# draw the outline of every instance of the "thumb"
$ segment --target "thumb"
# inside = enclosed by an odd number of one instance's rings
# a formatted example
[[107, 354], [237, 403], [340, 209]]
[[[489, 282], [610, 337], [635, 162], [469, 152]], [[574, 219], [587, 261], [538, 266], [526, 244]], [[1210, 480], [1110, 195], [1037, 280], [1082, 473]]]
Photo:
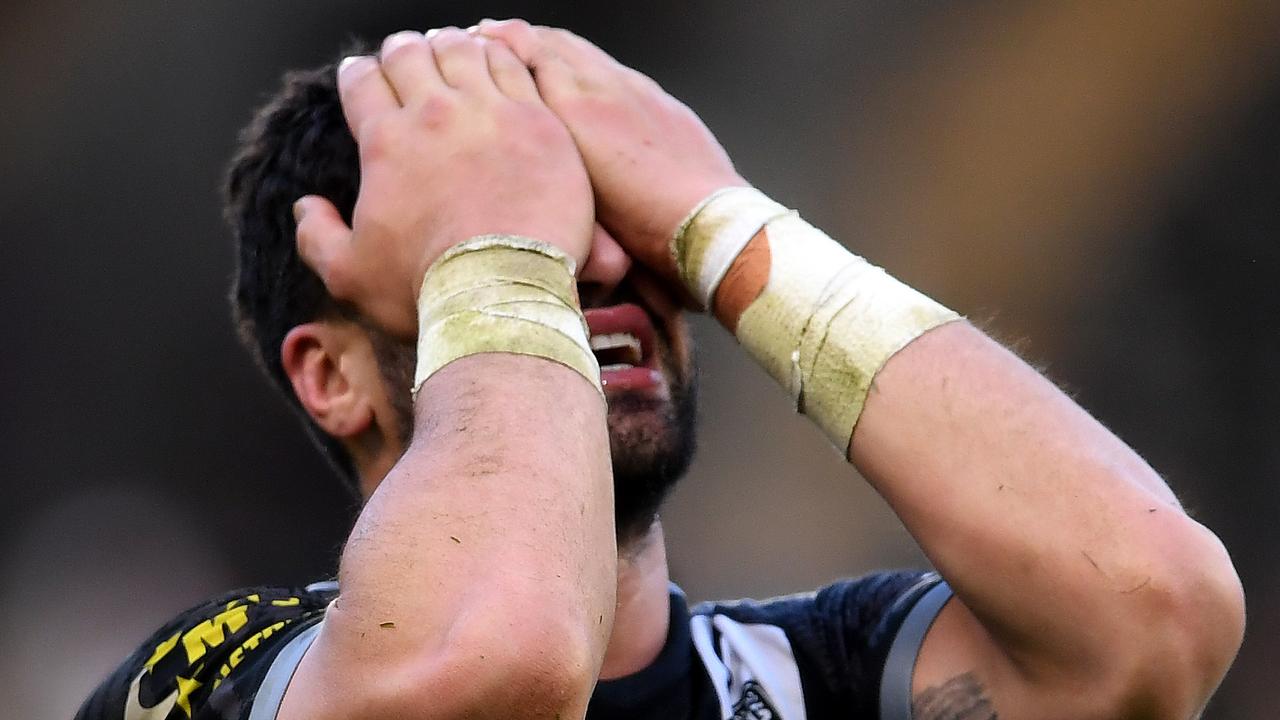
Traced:
[[294, 202], [293, 209], [296, 226], [296, 243], [300, 257], [321, 279], [331, 294], [336, 298], [348, 299], [353, 289], [350, 285], [351, 276], [350, 259], [351, 230], [343, 220], [337, 209], [328, 199], [314, 195], [307, 195]]

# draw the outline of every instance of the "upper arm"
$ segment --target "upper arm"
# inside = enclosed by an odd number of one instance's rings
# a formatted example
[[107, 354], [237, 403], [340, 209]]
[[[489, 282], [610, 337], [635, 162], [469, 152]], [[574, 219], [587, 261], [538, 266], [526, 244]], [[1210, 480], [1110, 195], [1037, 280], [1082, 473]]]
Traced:
[[946, 720], [952, 718], [971, 720], [1046, 718], [1046, 708], [1054, 708], [1058, 716], [1076, 718], [1109, 717], [1146, 717], [1150, 716], [1121, 714], [1116, 709], [1127, 704], [1123, 697], [1122, 678], [1109, 678], [1082, 660], [1079, 668], [1060, 668], [1056, 671], [1036, 670], [1022, 667], [998, 644], [959, 597], [952, 597], [941, 610], [926, 635], [915, 662], [911, 685], [911, 720]]
[[[995, 720], [999, 708], [1001, 718], [1019, 717], [1010, 713], [1013, 698], [1009, 697], [1011, 683], [1009, 662], [996, 648], [983, 628], [958, 598], [950, 597], [924, 636], [910, 676], [911, 720], [944, 720], [948, 718], [964, 718], [974, 720]], [[996, 692], [1001, 695], [999, 703], [995, 698]]]

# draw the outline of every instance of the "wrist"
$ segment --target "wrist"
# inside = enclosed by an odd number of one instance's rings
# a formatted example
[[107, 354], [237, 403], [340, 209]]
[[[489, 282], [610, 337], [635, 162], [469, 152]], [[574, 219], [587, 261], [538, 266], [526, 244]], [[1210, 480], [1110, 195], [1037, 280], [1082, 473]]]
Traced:
[[551, 360], [571, 368], [600, 391], [599, 368], [588, 341], [588, 333], [578, 300], [575, 275], [575, 261], [561, 250], [543, 241], [512, 235], [484, 235], [470, 239], [449, 249], [427, 270], [420, 289], [418, 307], [419, 327], [417, 368], [414, 381], [414, 394], [434, 374], [454, 360], [476, 354], [494, 352], [527, 355]]
[[761, 228], [734, 260], [715, 292], [710, 310], [715, 318], [730, 332], [736, 333], [738, 323], [743, 313], [763, 292], [767, 283], [771, 259], [770, 248], [765, 229]]
[[788, 215], [792, 212], [751, 187], [730, 185], [715, 189], [703, 197], [686, 216], [670, 239], [670, 252], [681, 280], [686, 288], [703, 308], [712, 309], [720, 285], [752, 239], [772, 220]]
[[511, 221], [492, 220], [476, 223], [472, 228], [452, 234], [456, 240], [427, 264], [420, 278], [441, 258], [453, 249], [467, 244], [481, 237], [508, 237], [530, 240], [553, 249], [565, 255], [572, 263], [575, 273], [583, 267], [590, 250], [592, 231], [592, 223], [567, 222], [562, 219], [542, 222], [531, 221], [527, 219]]
[[751, 188], [730, 188], [714, 192], [694, 210], [673, 239], [673, 253], [681, 277], [698, 300], [711, 308], [770, 375], [791, 393], [798, 411], [810, 415], [842, 451], [846, 448], [876, 374], [893, 354], [928, 330], [960, 317], [850, 252], [792, 212]]

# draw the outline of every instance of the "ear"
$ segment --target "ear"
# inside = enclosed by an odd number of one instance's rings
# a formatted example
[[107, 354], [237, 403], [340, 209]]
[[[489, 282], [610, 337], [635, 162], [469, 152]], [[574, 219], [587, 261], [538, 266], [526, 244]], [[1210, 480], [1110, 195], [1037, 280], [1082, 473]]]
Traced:
[[296, 326], [283, 339], [281, 350], [282, 365], [303, 408], [325, 432], [342, 440], [353, 440], [370, 428], [374, 420], [373, 403], [358, 366], [359, 349], [353, 334], [358, 332], [348, 324], [319, 321]]

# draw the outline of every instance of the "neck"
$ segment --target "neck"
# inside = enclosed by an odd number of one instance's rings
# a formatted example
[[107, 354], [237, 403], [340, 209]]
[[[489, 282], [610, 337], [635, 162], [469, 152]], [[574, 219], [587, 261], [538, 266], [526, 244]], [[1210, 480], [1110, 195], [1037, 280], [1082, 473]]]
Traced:
[[660, 653], [667, 638], [670, 620], [669, 579], [664, 537], [660, 521], [655, 521], [646, 535], [619, 553], [617, 603], [613, 628], [600, 674], [600, 680], [610, 680], [635, 673], [650, 665]]

